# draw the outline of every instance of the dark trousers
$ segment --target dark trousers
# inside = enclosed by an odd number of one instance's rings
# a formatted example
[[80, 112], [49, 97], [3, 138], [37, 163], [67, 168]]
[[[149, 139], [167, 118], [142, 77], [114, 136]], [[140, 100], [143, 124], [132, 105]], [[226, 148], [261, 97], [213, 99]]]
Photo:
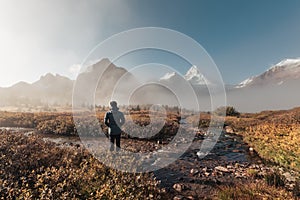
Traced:
[[116, 147], [117, 152], [119, 149], [120, 151], [121, 146], [120, 148], [120, 143], [121, 135], [110, 135], [110, 139], [111, 145], [110, 150], [113, 151], [114, 151], [114, 147], [115, 145], [113, 144], [116, 144], [117, 149]]

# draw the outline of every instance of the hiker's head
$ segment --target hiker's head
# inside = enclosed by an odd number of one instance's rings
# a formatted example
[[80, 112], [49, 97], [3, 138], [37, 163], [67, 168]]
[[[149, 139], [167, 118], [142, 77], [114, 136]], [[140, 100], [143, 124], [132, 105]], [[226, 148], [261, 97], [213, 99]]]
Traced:
[[116, 109], [117, 107], [117, 102], [115, 101], [110, 101], [110, 105], [112, 109]]

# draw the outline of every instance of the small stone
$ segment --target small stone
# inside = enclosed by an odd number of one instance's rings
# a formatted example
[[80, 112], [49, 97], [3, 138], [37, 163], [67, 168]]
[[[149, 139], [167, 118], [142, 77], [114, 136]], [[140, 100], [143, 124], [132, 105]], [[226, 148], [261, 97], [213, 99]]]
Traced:
[[283, 172], [285, 170], [281, 167], [277, 169], [279, 169], [279, 171]]
[[207, 172], [206, 172], [203, 174], [207, 177], [211, 174]]
[[238, 172], [236, 172], [235, 175], [236, 178], [243, 178], [242, 174]]
[[285, 185], [291, 190], [293, 190], [295, 188], [295, 184], [293, 183]]
[[215, 166], [215, 170], [217, 170], [223, 172], [228, 172], [230, 171], [226, 168], [221, 166], [217, 166], [216, 168]]
[[203, 158], [207, 155], [209, 154], [206, 152], [202, 152], [200, 151], [196, 153], [199, 158]]
[[200, 172], [196, 169], [191, 169], [190, 172], [192, 175], [195, 175], [199, 173]]
[[233, 134], [234, 132], [233, 128], [229, 126], [225, 126], [225, 128], [224, 128], [226, 133], [228, 133]]
[[181, 184], [176, 183], [176, 184], [173, 185], [173, 187], [176, 191], [181, 192], [183, 188]]
[[286, 179], [288, 182], [295, 182], [296, 180], [296, 178], [292, 176], [289, 172], [285, 172], [283, 175]]
[[249, 149], [250, 152], [253, 152], [254, 150], [251, 146]]
[[173, 200], [183, 200], [184, 197], [180, 195], [178, 195], [174, 197]]

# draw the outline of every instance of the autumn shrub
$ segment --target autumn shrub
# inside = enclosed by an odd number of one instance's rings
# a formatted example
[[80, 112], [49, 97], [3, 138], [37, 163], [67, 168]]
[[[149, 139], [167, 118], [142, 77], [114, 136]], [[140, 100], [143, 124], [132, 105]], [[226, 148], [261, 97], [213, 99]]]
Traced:
[[214, 114], [219, 115], [223, 115], [225, 114], [227, 116], [239, 116], [240, 114], [234, 107], [230, 106], [223, 106], [225, 107], [220, 107], [215, 110], [214, 113]]
[[179, 124], [175, 122], [171, 121], [166, 121], [163, 127], [161, 129], [160, 126], [160, 122], [153, 122], [151, 125], [143, 126], [136, 125], [135, 123], [130, 121], [125, 124], [123, 128], [126, 135], [128, 135], [133, 138], [144, 138], [148, 140], [152, 140], [163, 139], [171, 138], [176, 135], [179, 128]]
[[[81, 136], [97, 136], [102, 135], [103, 132], [106, 133], [108, 128], [104, 125], [103, 119], [106, 111], [97, 110], [95, 119], [94, 113], [83, 113], [80, 115], [73, 115], [73, 113], [63, 112], [49, 113], [51, 112], [29, 113], [2, 112], [0, 119], [0, 126], [17, 127], [35, 128], [38, 133], [47, 134], [52, 134], [64, 136]], [[153, 130], [156, 134], [147, 139], [158, 139], [171, 137], [176, 134], [179, 126], [179, 122], [181, 118], [178, 112], [174, 112], [160, 113], [159, 111], [152, 113], [148, 110], [131, 110], [125, 115], [127, 122], [123, 128], [128, 135], [132, 134], [141, 136], [145, 135], [150, 126], [151, 120], [150, 116], [153, 116], [152, 126]], [[165, 124], [162, 129], [157, 130], [159, 126], [156, 126], [159, 120], [164, 122]], [[136, 125], [140, 127], [140, 129], [135, 129]], [[82, 131], [78, 134], [77, 128]], [[74, 121], [74, 117], [76, 121], [76, 127]], [[145, 130], [140, 132], [139, 130]]]
[[276, 188], [278, 187], [267, 185], [264, 181], [260, 180], [260, 181], [253, 182], [255, 181], [249, 181], [251, 182], [241, 184], [237, 184], [233, 186], [221, 186], [217, 193], [217, 199], [224, 200], [241, 199], [245, 200], [272, 199], [296, 199], [292, 194], [291, 192], [287, 192], [287, 191], [281, 188]]
[[264, 178], [267, 184], [271, 186], [279, 187], [283, 187], [285, 184], [284, 178], [279, 171], [273, 171], [275, 172], [270, 172], [264, 176]]
[[13, 112], [0, 111], [0, 126], [3, 127], [17, 127], [30, 128], [34, 128], [36, 124], [34, 119], [34, 115], [33, 113], [29, 113]]
[[84, 149], [75, 147], [65, 148], [58, 147], [53, 143], [45, 142], [38, 136], [32, 136], [28, 137], [21, 134], [1, 131], [0, 136], [0, 198], [11, 199], [168, 199], [167, 194], [161, 191], [158, 187], [158, 183], [150, 173], [127, 173], [117, 171], [102, 164]]
[[263, 124], [247, 128], [247, 131], [243, 134], [244, 140], [254, 148], [262, 158], [273, 162], [282, 166], [300, 171], [300, 151], [299, 147], [300, 137], [300, 126], [296, 124], [275, 124], [265, 123]]
[[242, 135], [245, 142], [255, 149], [259, 156], [266, 160], [280, 165], [284, 167], [300, 171], [300, 150], [299, 146], [300, 140], [300, 107], [285, 111], [282, 110], [278, 111], [264, 111], [257, 113], [243, 113], [238, 117], [226, 116], [226, 124], [232, 127], [236, 133]]

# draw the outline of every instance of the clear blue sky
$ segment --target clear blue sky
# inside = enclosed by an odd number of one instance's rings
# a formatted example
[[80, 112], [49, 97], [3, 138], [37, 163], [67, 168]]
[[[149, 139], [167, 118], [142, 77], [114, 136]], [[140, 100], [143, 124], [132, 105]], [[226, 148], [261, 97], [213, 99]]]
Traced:
[[47, 0], [43, 1], [35, 0], [20, 1], [14, 0], [1, 0], [0, 5], [0, 86], [8, 86], [21, 80], [31, 82], [35, 81], [42, 75], [48, 72], [57, 73], [74, 78], [74, 72], [88, 53], [95, 45], [114, 34], [128, 29], [147, 26], [155, 26], [173, 29], [181, 32], [193, 38], [203, 46], [215, 61], [223, 77], [225, 83], [231, 84], [240, 82], [250, 76], [261, 73], [272, 65], [286, 58], [300, 58], [300, 0], [294, 0], [223, 0], [196, 0], [192, 1], [166, 0], [121, 0], [117, 1], [105, 0], [100, 1], [94, 0], [87, 1], [75, 0]]

